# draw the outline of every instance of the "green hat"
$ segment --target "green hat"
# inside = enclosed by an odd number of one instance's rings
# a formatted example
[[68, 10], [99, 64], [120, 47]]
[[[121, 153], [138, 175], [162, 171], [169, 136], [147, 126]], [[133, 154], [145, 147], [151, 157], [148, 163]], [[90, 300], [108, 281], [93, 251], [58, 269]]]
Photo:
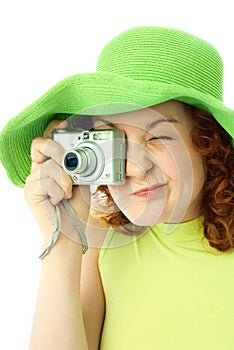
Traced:
[[154, 27], [136, 27], [121, 33], [107, 44], [102, 51], [98, 59], [96, 72], [74, 75], [63, 80], [49, 90], [15, 117], [10, 120], [0, 134], [0, 159], [7, 171], [8, 176], [13, 183], [19, 186], [23, 186], [30, 171], [30, 148], [32, 139], [42, 134], [49, 122], [53, 119], [64, 119], [73, 114], [96, 115], [111, 114], [125, 112], [155, 105], [173, 99], [201, 108], [210, 112], [227, 132], [234, 138], [234, 111], [224, 106], [222, 101], [223, 75], [223, 66], [221, 58], [214, 47], [197, 37], [186, 32], [170, 28]]

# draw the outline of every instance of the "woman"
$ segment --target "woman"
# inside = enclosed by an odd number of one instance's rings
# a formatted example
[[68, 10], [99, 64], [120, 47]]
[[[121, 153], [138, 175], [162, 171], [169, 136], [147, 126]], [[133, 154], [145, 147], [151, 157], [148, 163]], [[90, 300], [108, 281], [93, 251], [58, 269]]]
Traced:
[[[105, 47], [100, 56], [96, 73], [72, 77], [60, 83], [9, 123], [1, 137], [1, 158], [13, 182], [23, 184], [26, 178], [25, 195], [33, 214], [42, 230], [46, 252], [42, 261], [42, 272], [30, 346], [31, 349], [183, 349], [230, 349], [234, 344], [232, 326], [234, 321], [233, 248], [234, 227], [233, 212], [233, 156], [234, 112], [222, 105], [222, 66], [220, 57], [213, 47], [190, 34], [168, 28], [140, 27], [122, 33]], [[65, 149], [58, 143], [45, 137], [59, 124], [56, 120], [66, 120], [71, 114], [92, 115], [93, 129], [122, 129], [126, 136], [126, 183], [99, 187], [95, 193], [90, 193], [88, 186], [73, 186], [71, 179], [60, 166]], [[79, 219], [86, 227], [89, 249], [83, 256], [80, 234], [61, 202], [67, 199]], [[13, 124], [15, 128], [13, 135], [20, 140], [13, 165], [5, 162], [6, 146], [10, 139], [9, 131]], [[34, 139], [31, 149], [32, 168], [30, 174], [23, 148], [30, 145], [30, 139]], [[56, 225], [61, 229], [56, 242], [50, 243]], [[58, 212], [61, 216], [61, 225], [58, 225]], [[60, 127], [67, 127], [66, 121]], [[112, 227], [109, 231], [106, 223]]]

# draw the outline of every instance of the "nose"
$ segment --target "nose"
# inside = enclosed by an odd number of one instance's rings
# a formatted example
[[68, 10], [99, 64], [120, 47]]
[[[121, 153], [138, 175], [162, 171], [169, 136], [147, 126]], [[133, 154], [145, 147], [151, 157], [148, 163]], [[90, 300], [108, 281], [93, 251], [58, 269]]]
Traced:
[[153, 163], [151, 159], [150, 158], [149, 151], [144, 148], [146, 147], [144, 147], [135, 141], [129, 141], [129, 139], [127, 143], [126, 162], [126, 177], [129, 178], [134, 178], [136, 182], [136, 180], [141, 181], [145, 180], [147, 176], [147, 172], [153, 167]]

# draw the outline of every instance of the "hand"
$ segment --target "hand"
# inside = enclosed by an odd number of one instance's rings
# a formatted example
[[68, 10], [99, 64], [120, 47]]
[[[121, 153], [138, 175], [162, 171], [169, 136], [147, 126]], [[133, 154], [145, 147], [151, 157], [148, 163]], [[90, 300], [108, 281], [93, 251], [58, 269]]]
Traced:
[[38, 295], [30, 344], [30, 349], [54, 349], [59, 347], [73, 349], [88, 349], [84, 325], [82, 315], [82, 309], [80, 297], [80, 279], [82, 259], [82, 251], [81, 246], [72, 241], [80, 242], [79, 234], [74, 227], [70, 217], [59, 202], [64, 198], [68, 200], [81, 221], [86, 222], [89, 210], [89, 187], [85, 186], [72, 186], [72, 182], [70, 178], [64, 171], [61, 166], [61, 162], [64, 151], [63, 147], [58, 143], [50, 139], [39, 137], [33, 140], [31, 149], [32, 165], [31, 173], [27, 179], [25, 189], [25, 196], [31, 210], [43, 233], [44, 239], [44, 243], [46, 247], [50, 244], [52, 235], [55, 229], [55, 206], [58, 205], [61, 211], [61, 232], [55, 246], [43, 260]]
[[62, 217], [61, 232], [66, 236], [75, 241], [80, 242], [80, 237], [65, 209], [59, 204], [63, 198], [71, 201], [70, 203], [80, 220], [85, 224], [88, 218], [90, 195], [89, 186], [73, 186], [71, 178], [66, 174], [62, 168], [61, 163], [64, 152], [63, 146], [53, 140], [42, 137], [39, 137], [33, 140], [31, 149], [32, 167], [31, 172], [26, 182], [25, 189], [25, 196], [33, 215], [42, 231], [46, 245], [50, 242], [52, 233], [54, 232], [56, 224], [55, 210], [55, 206], [59, 205]]

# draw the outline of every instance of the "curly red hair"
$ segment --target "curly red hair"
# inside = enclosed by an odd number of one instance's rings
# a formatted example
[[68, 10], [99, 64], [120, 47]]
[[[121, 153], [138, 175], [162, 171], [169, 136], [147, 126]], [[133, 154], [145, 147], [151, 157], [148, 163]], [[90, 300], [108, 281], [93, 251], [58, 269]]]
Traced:
[[[192, 115], [194, 122], [194, 127], [191, 132], [191, 136], [193, 144], [197, 152], [202, 156], [206, 178], [203, 190], [203, 194], [201, 206], [201, 211], [204, 216], [204, 234], [211, 246], [222, 252], [226, 251], [234, 246], [234, 173], [233, 169], [234, 161], [234, 150], [231, 136], [217, 123], [213, 116], [203, 110], [192, 107]], [[107, 226], [118, 227], [125, 233], [137, 234], [143, 232], [140, 228], [130, 223], [123, 213], [116, 207], [107, 187], [108, 186], [99, 186], [96, 193], [98, 197], [101, 192], [105, 199], [105, 208], [101, 205], [91, 209], [91, 213], [98, 219], [103, 221]], [[105, 210], [109, 204], [114, 211]]]
[[202, 211], [204, 215], [204, 233], [211, 246], [222, 252], [226, 251], [234, 246], [234, 173], [233, 169], [234, 161], [234, 150], [231, 136], [223, 129], [209, 113], [199, 109], [193, 108], [193, 117], [195, 125], [191, 133], [193, 144], [195, 148], [202, 156], [206, 176], [206, 180], [203, 188]]

